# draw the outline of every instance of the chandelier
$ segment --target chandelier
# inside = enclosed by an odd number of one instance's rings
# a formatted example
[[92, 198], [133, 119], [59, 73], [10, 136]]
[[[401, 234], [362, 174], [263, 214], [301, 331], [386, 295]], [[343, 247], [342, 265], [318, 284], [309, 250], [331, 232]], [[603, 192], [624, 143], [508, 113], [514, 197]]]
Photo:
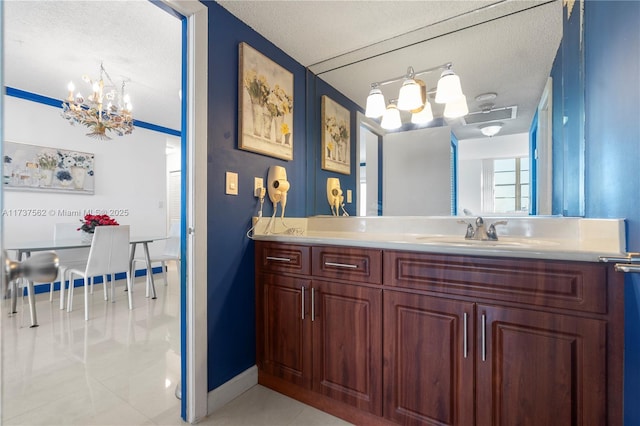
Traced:
[[[120, 136], [131, 134], [134, 128], [132, 114], [132, 107], [129, 95], [125, 93], [125, 82], [123, 81], [119, 92], [101, 63], [100, 70], [100, 77], [98, 81], [93, 81], [86, 75], [82, 76], [83, 81], [91, 86], [92, 93], [86, 100], [80, 92], [74, 93], [75, 87], [72, 81], [68, 83], [68, 97], [62, 104], [63, 111], [62, 116], [72, 125], [79, 124], [87, 127], [90, 131], [87, 136], [101, 140], [111, 140], [106, 131], [112, 132]], [[108, 84], [105, 85], [105, 76]]]

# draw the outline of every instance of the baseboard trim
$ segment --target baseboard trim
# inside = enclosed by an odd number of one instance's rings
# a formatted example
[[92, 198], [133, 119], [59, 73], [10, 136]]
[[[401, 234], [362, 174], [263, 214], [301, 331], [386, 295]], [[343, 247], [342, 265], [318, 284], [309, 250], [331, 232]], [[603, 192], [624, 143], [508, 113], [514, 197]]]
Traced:
[[208, 393], [208, 400], [207, 409], [208, 415], [213, 413], [252, 387], [258, 384], [258, 371], [257, 366], [254, 365], [248, 369]]

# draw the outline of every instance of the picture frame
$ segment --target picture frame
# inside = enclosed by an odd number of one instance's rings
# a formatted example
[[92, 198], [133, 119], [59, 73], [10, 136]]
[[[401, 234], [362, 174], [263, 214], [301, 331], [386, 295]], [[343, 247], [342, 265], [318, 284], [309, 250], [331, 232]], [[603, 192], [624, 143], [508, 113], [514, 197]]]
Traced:
[[3, 158], [2, 181], [3, 188], [7, 190], [42, 192], [58, 192], [93, 195], [95, 186], [95, 173], [94, 169], [95, 155], [91, 153], [81, 152], [57, 148], [26, 144], [6, 141], [3, 147]]
[[286, 160], [293, 160], [293, 119], [294, 79], [293, 74], [247, 44], [242, 42], [239, 46], [239, 138], [238, 145], [240, 149], [254, 152]]
[[322, 129], [321, 133], [322, 147], [322, 169], [348, 175], [351, 173], [351, 163], [350, 165], [351, 154], [350, 111], [339, 104], [324, 94], [321, 99], [321, 117]]

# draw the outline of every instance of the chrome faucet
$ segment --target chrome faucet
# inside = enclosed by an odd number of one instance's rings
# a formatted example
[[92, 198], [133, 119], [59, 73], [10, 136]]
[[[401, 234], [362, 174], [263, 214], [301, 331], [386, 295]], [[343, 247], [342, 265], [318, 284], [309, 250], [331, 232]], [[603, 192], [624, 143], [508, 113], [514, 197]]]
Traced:
[[475, 230], [473, 224], [467, 222], [463, 220], [457, 221], [462, 224], [466, 224], [467, 226], [465, 237], [465, 239], [471, 240], [490, 241], [497, 241], [498, 238], [495, 226], [500, 225], [506, 225], [508, 222], [505, 220], [495, 222], [490, 225], [487, 230], [485, 226], [484, 219], [481, 217], [477, 217], [475, 221]]

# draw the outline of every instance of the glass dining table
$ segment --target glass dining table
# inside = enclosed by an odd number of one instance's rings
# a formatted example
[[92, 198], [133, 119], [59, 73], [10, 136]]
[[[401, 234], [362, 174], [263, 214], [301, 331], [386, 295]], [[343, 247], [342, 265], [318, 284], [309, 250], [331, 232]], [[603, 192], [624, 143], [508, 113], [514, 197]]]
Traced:
[[[33, 252], [46, 251], [54, 251], [87, 247], [91, 247], [91, 242], [79, 239], [65, 239], [52, 240], [30, 241], [20, 242], [6, 246], [4, 250], [16, 252], [16, 260], [23, 260], [29, 257]], [[143, 247], [147, 268], [146, 272], [149, 279], [152, 300], [157, 298], [149, 251], [149, 243], [156, 241], [167, 239], [167, 236], [131, 236], [130, 241], [131, 248], [130, 250], [129, 269], [132, 279], [134, 278], [133, 263], [135, 258], [136, 248], [140, 243]], [[30, 311], [31, 327], [37, 327], [38, 325], [35, 301], [34, 285], [32, 281], [27, 280], [27, 289]], [[17, 313], [17, 291], [12, 291], [12, 297], [11, 314]], [[60, 287], [62, 292], [63, 286]]]

